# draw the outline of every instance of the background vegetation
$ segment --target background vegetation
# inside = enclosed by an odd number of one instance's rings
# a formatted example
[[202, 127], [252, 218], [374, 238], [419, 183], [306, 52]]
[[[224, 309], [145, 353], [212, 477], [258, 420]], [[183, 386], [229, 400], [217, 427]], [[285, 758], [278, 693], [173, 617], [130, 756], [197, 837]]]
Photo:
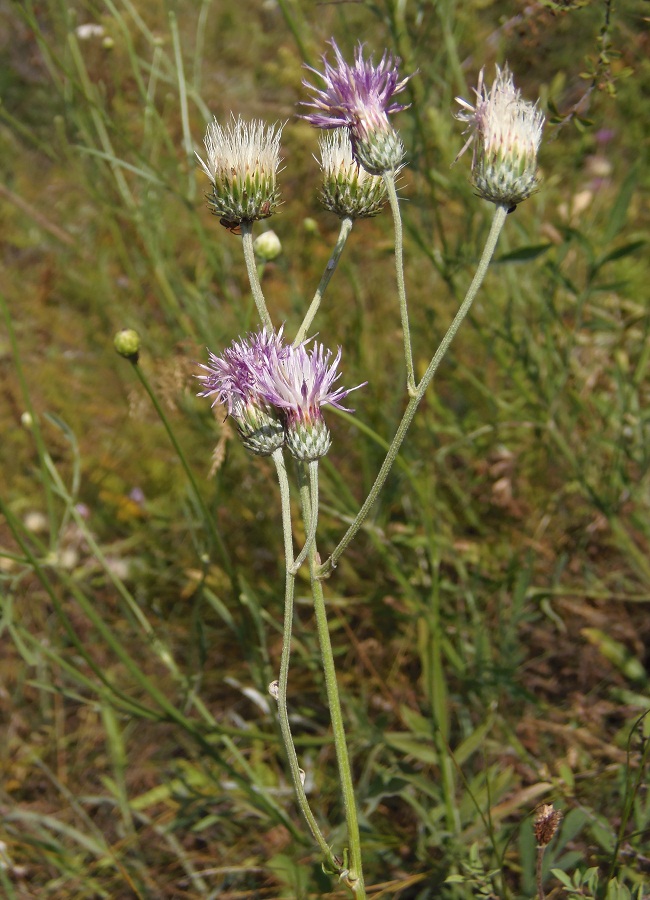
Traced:
[[[0, 888], [7, 898], [260, 898], [336, 896], [295, 810], [267, 685], [276, 676], [281, 642], [282, 569], [278, 494], [271, 465], [244, 452], [228, 422], [195, 397], [197, 364], [255, 323], [238, 238], [219, 226], [204, 204], [206, 181], [193, 160], [210, 115], [284, 121], [281, 213], [271, 220], [285, 251], [262, 280], [273, 319], [295, 331], [326, 262], [339, 224], [318, 206], [317, 134], [295, 116], [305, 60], [315, 63], [333, 35], [349, 58], [358, 37], [378, 55], [387, 46], [402, 57], [413, 107], [397, 119], [410, 158], [401, 183], [407, 234], [407, 275], [417, 366], [425, 366], [465, 291], [489, 225], [490, 207], [471, 193], [466, 159], [449, 168], [464, 139], [452, 115], [455, 95], [469, 97], [479, 69], [507, 59], [526, 98], [540, 97], [549, 119], [542, 148], [543, 189], [510, 216], [486, 285], [434, 383], [373, 518], [326, 585], [357, 784], [370, 893], [379, 898], [535, 897], [532, 819], [540, 802], [554, 802], [566, 816], [544, 866], [566, 872], [565, 896], [650, 897], [647, 776], [650, 694], [650, 460], [648, 271], [650, 64], [646, 3], [381, 0], [347, 3], [114, 0], [1, 2], [0, 217], [5, 325], [0, 333], [2, 454], [0, 711], [3, 717]], [[405, 403], [390, 215], [357, 224], [316, 325], [323, 342], [344, 347], [345, 384], [370, 383], [355, 396], [356, 416], [331, 417], [335, 444], [323, 467], [320, 545], [331, 550], [370, 486]], [[308, 594], [300, 585], [289, 702], [311, 801], [338, 848], [342, 816]], [[139, 330], [143, 343], [140, 367], [196, 482], [189, 481], [164, 423], [132, 368], [112, 351], [113, 334], [125, 325]], [[561, 896], [558, 876], [547, 875], [548, 896]]]

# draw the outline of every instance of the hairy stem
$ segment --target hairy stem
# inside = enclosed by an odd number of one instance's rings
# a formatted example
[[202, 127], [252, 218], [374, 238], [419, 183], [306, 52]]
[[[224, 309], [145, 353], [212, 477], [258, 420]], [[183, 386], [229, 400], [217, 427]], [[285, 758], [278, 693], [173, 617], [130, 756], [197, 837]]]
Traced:
[[394, 223], [395, 241], [395, 254], [396, 276], [400, 308], [401, 321], [403, 336], [404, 352], [407, 375], [407, 388], [409, 396], [413, 397], [415, 393], [415, 381], [406, 293], [404, 274], [403, 253], [403, 237], [401, 217], [395, 183], [395, 172], [385, 172], [383, 178], [389, 200]]
[[314, 838], [332, 869], [338, 871], [340, 868], [317, 823], [309, 805], [303, 785], [301, 770], [298, 761], [290, 726], [287, 702], [288, 676], [290, 662], [295, 578], [292, 573], [293, 557], [293, 547], [289, 484], [282, 449], [278, 447], [272, 455], [276, 467], [280, 490], [286, 568], [283, 639], [277, 697], [279, 724], [298, 804]]
[[243, 250], [250, 286], [261, 323], [269, 332], [273, 332], [273, 325], [266, 304], [259, 279], [253, 246], [252, 229], [252, 223], [248, 222], [241, 222], [241, 229]]
[[342, 220], [339, 235], [336, 244], [324, 271], [313, 299], [295, 338], [294, 347], [304, 340], [318, 311], [323, 296], [335, 270], [354, 223], [352, 219], [347, 217]]
[[498, 238], [506, 219], [507, 207], [497, 205], [490, 231], [477, 270], [466, 295], [456, 315], [427, 368], [426, 372], [417, 387], [414, 395], [409, 402], [375, 481], [367, 497], [351, 525], [329, 558], [318, 570], [318, 577], [327, 577], [336, 566], [340, 557], [362, 526], [377, 498], [390, 472], [419, 405], [440, 364], [459, 328], [470, 308], [484, 278], [495, 249]]
[[[360, 835], [353, 783], [337, 681], [322, 583], [318, 576], [318, 555], [315, 540], [309, 548], [309, 564], [312, 594], [327, 695], [344, 806], [349, 846], [349, 868], [341, 874], [341, 878], [357, 900], [365, 900], [366, 896], [363, 876]], [[309, 486], [303, 472], [301, 487], [301, 498], [306, 530], [310, 533], [312, 525], [310, 521], [313, 506]]]

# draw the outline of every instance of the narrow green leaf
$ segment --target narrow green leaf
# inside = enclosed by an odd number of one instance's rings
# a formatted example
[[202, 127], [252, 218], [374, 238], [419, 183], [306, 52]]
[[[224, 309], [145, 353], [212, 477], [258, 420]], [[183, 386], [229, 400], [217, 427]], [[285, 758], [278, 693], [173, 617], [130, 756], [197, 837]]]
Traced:
[[638, 174], [638, 167], [634, 165], [623, 182], [619, 193], [607, 219], [607, 226], [603, 238], [603, 243], [606, 245], [610, 244], [624, 226], [627, 216], [628, 209], [637, 184]]

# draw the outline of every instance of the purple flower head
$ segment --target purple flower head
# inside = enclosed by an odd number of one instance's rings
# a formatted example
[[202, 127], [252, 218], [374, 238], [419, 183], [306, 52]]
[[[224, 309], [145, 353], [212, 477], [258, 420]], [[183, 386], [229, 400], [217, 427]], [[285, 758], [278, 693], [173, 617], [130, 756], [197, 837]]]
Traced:
[[290, 349], [282, 343], [282, 328], [277, 332], [267, 332], [265, 328], [243, 340], [236, 341], [219, 357], [209, 351], [209, 364], [200, 366], [209, 374], [197, 376], [205, 385], [199, 396], [214, 396], [213, 405], [219, 402], [227, 406], [228, 413], [235, 421], [245, 446], [257, 455], [269, 455], [284, 443], [284, 429], [276, 411], [268, 403], [258, 387], [261, 374], [276, 369], [280, 360], [288, 355]]
[[404, 90], [410, 76], [400, 80], [398, 69], [399, 61], [386, 50], [377, 66], [363, 58], [363, 44], [359, 43], [352, 66], [346, 63], [334, 39], [330, 43], [334, 51], [336, 63], [333, 67], [323, 55], [324, 73], [309, 67], [324, 83], [324, 89], [318, 89], [305, 79], [302, 84], [313, 92], [312, 101], [304, 101], [303, 105], [312, 107], [317, 111], [301, 116], [315, 127], [326, 129], [345, 127], [349, 130], [354, 156], [371, 174], [381, 174], [386, 171], [396, 171], [400, 166], [405, 153], [401, 141], [388, 121], [388, 115], [406, 109], [408, 105], [391, 102], [394, 96]]
[[331, 352], [316, 342], [309, 351], [304, 344], [289, 348], [289, 354], [278, 359], [276, 367], [265, 370], [260, 379], [259, 388], [267, 402], [284, 412], [287, 447], [296, 458], [306, 461], [317, 459], [326, 454], [331, 442], [329, 431], [322, 417], [321, 407], [327, 405], [346, 411], [353, 411], [341, 404], [348, 394], [362, 385], [349, 389], [334, 386], [341, 376], [337, 371], [341, 356], [340, 347], [333, 361]]

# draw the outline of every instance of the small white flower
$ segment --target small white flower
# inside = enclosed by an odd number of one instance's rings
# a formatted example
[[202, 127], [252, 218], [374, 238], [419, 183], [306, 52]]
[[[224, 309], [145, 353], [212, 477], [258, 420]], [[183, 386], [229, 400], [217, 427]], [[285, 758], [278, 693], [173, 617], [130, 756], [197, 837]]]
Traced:
[[473, 145], [472, 180], [480, 196], [499, 205], [514, 206], [531, 195], [537, 188], [540, 180], [537, 165], [537, 154], [541, 140], [544, 116], [536, 105], [523, 99], [519, 90], [515, 88], [512, 74], [507, 65], [503, 71], [497, 66], [495, 80], [490, 90], [484, 85], [482, 69], [475, 92], [477, 99], [475, 107], [461, 98], [456, 98], [462, 109], [455, 116], [468, 125], [469, 137], [456, 159], [460, 158], [469, 146]]
[[86, 23], [80, 25], [75, 28], [75, 33], [80, 40], [88, 40], [94, 37], [104, 37], [105, 31], [101, 25], [94, 23]]

